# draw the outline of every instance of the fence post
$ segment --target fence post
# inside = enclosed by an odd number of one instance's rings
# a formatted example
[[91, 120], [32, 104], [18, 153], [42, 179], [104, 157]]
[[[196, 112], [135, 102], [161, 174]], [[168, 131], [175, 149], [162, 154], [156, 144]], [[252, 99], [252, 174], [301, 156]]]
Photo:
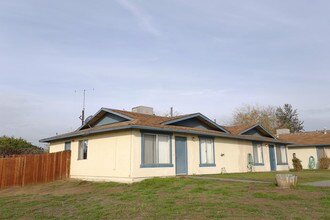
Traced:
[[1, 190], [3, 186], [4, 176], [4, 160], [2, 159], [0, 159], [0, 188]]
[[22, 181], [21, 186], [24, 186], [25, 185], [25, 181], [26, 169], [26, 158], [24, 155], [22, 158]]
[[70, 174], [71, 162], [71, 151], [67, 151], [66, 156], [66, 178], [70, 178]]

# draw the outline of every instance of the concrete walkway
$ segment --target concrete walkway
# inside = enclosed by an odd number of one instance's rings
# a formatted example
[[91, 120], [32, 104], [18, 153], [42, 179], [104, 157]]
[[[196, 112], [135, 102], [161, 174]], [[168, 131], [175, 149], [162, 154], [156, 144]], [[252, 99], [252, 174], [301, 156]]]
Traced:
[[323, 181], [311, 182], [300, 184], [303, 185], [317, 186], [322, 187], [330, 187], [330, 180], [325, 180]]
[[261, 181], [251, 180], [235, 179], [227, 178], [211, 177], [192, 176], [185, 176], [186, 178], [199, 179], [211, 180], [224, 181], [234, 182], [251, 183], [258, 183], [267, 184], [271, 184], [272, 182]]

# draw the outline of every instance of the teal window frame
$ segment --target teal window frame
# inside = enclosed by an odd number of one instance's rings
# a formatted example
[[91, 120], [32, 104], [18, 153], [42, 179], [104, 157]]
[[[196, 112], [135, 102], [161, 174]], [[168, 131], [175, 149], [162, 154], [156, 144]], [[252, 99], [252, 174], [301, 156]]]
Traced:
[[67, 141], [69, 142], [65, 142], [64, 145], [64, 150], [71, 150], [71, 141]]
[[[140, 168], [147, 168], [166, 167], [174, 167], [172, 160], [172, 133], [163, 132], [145, 131], [141, 131], [141, 161]], [[169, 136], [169, 141], [170, 147], [169, 145], [170, 151], [170, 162], [168, 163], [155, 163], [151, 164], [145, 163], [145, 140], [144, 136], [149, 134], [150, 135], [165, 135]]]
[[[214, 139], [215, 139], [214, 137], [210, 137], [200, 136], [199, 139], [199, 161], [200, 159], [199, 167], [214, 167], [216, 166], [215, 159], [215, 154]], [[207, 139], [212, 140], [213, 154], [213, 163], [202, 163], [202, 153], [201, 149], [202, 141], [204, 140], [206, 141]]]

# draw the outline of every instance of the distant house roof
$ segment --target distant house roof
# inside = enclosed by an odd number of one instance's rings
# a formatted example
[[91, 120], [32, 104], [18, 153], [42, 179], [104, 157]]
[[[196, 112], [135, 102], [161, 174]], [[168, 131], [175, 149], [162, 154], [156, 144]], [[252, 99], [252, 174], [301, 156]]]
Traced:
[[279, 135], [279, 140], [291, 142], [294, 142], [294, 144], [290, 145], [291, 147], [306, 146], [306, 147], [311, 146], [320, 146], [329, 145], [330, 147], [330, 130], [326, 130], [328, 131], [315, 131], [303, 132], [288, 134], [283, 134]]
[[[168, 132], [186, 133], [204, 136], [214, 136], [237, 139], [272, 142], [273, 143], [285, 143], [287, 142], [280, 141], [275, 138], [271, 137], [258, 136], [246, 134], [244, 135], [230, 132], [227, 127], [221, 126], [211, 120], [205, 116], [199, 113], [197, 113], [172, 117], [167, 117], [152, 115], [107, 108], [101, 108], [89, 121], [79, 128], [76, 131], [51, 137], [40, 140], [42, 142], [49, 142], [71, 138], [85, 136], [91, 134], [127, 129], [135, 129], [150, 130]], [[122, 120], [118, 120], [112, 123], [93, 126], [93, 123], [96, 123], [107, 114], [113, 114], [122, 118]], [[198, 119], [201, 123], [205, 123], [205, 128], [197, 126], [191, 127], [182, 124], [182, 121], [195, 119], [194, 124]]]

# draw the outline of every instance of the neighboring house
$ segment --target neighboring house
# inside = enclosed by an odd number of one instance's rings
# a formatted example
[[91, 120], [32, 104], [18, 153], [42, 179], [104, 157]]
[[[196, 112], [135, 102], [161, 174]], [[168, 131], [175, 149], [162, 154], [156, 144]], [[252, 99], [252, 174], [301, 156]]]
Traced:
[[294, 142], [294, 144], [288, 145], [289, 155], [290, 167], [292, 167], [292, 162], [293, 154], [295, 154], [297, 158], [301, 160], [302, 162], [303, 169], [308, 169], [314, 167], [309, 167], [310, 161], [312, 165], [313, 159], [315, 164], [314, 168], [319, 168], [318, 160], [322, 157], [330, 157], [330, 131], [325, 130], [323, 131], [317, 131], [303, 132], [288, 134], [280, 134], [279, 139], [290, 142]]
[[[71, 150], [71, 177], [90, 180], [128, 182], [138, 181], [148, 177], [205, 174], [213, 174], [225, 172], [242, 172], [255, 171], [288, 170], [287, 146], [288, 142], [279, 140], [260, 125], [245, 127], [225, 127], [221, 126], [200, 113], [170, 117], [155, 116], [151, 107], [135, 107], [134, 112], [102, 108], [88, 121], [74, 132], [43, 139], [40, 141], [50, 143], [50, 152], [54, 152], [66, 150]], [[252, 166], [247, 165], [252, 161]], [[138, 112], [148, 113], [143, 114]]]

